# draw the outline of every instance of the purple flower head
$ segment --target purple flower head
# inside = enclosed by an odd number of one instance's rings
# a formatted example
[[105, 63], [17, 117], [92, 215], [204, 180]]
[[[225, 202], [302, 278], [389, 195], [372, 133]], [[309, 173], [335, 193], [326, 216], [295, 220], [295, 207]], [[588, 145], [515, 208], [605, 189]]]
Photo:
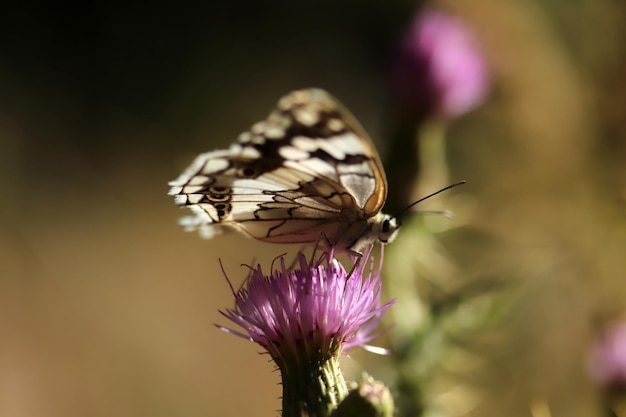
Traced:
[[489, 83], [488, 69], [473, 34], [463, 21], [440, 11], [432, 10], [425, 10], [416, 17], [402, 41], [392, 68], [392, 89], [397, 100], [405, 107], [424, 115], [450, 118], [461, 115], [481, 103], [486, 95]]
[[589, 370], [592, 377], [599, 384], [610, 389], [626, 390], [626, 322], [617, 322], [603, 329], [595, 343], [592, 349], [589, 362]]
[[267, 350], [278, 364], [304, 356], [327, 358], [340, 354], [343, 350], [356, 346], [363, 346], [378, 335], [374, 332], [384, 312], [392, 305], [393, 301], [384, 305], [380, 303], [381, 287], [380, 270], [363, 273], [371, 248], [365, 252], [358, 266], [349, 277], [343, 266], [331, 254], [327, 254], [328, 261], [311, 267], [304, 254], [298, 252], [299, 269], [290, 270], [286, 267], [284, 259], [280, 258], [280, 268], [269, 275], [264, 274], [260, 265], [254, 269], [244, 286], [235, 293], [235, 307], [220, 312], [228, 319], [242, 328], [245, 332], [239, 332], [220, 326], [222, 330], [241, 336], [257, 343]]

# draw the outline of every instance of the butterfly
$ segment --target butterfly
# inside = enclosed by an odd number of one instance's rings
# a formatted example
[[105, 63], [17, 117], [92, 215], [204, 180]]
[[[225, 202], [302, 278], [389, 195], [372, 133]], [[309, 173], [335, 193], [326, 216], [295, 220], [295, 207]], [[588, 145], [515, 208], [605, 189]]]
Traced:
[[237, 230], [253, 238], [266, 242], [316, 244], [322, 236], [332, 248], [349, 253], [360, 253], [363, 247], [377, 240], [383, 243], [392, 242], [399, 228], [398, 218], [381, 212], [387, 196], [387, 182], [380, 158], [371, 140], [357, 121], [334, 97], [322, 89], [305, 89], [291, 92], [282, 98], [266, 119], [253, 125], [250, 130], [241, 134], [229, 148], [200, 154], [178, 178], [170, 182], [169, 195], [173, 196], [176, 204], [190, 209], [194, 215], [182, 218], [180, 223], [187, 230], [199, 230], [203, 237], [210, 238], [227, 228]]

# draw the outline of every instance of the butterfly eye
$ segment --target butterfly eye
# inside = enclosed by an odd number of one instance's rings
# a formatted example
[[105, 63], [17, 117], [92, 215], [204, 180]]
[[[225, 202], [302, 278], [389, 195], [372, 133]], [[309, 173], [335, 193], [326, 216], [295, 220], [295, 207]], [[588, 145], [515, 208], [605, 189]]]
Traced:
[[384, 219], [383, 223], [382, 224], [381, 230], [383, 234], [388, 234], [390, 229], [390, 219]]
[[399, 225], [396, 218], [389, 216], [385, 215], [380, 224], [380, 230], [378, 234], [378, 238], [380, 242], [385, 243], [391, 242], [394, 239], [399, 227]]

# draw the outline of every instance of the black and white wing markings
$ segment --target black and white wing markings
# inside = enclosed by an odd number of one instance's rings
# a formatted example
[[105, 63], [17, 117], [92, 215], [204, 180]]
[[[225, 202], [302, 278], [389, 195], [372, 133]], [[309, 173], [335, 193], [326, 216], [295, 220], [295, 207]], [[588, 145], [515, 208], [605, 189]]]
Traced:
[[397, 227], [390, 217], [380, 213], [387, 191], [386, 181], [378, 155], [366, 134], [349, 112], [327, 93], [319, 89], [294, 91], [282, 98], [266, 120], [255, 124], [227, 149], [200, 154], [187, 170], [171, 183], [170, 195], [174, 195], [176, 204], [189, 207], [195, 215], [183, 219], [182, 224], [189, 230], [199, 229], [206, 238], [219, 232], [222, 226], [234, 228], [260, 240], [277, 243], [313, 243], [323, 234], [338, 248], [350, 250], [379, 238], [385, 241], [391, 238]]

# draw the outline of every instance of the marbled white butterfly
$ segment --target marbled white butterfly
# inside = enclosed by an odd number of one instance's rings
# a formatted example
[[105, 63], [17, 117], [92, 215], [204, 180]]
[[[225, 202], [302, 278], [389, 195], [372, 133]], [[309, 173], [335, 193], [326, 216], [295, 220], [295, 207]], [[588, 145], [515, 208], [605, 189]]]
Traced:
[[195, 215], [182, 218], [180, 223], [188, 230], [199, 230], [202, 236], [209, 238], [222, 231], [224, 227], [236, 229], [258, 240], [275, 243], [317, 243], [322, 236], [333, 248], [351, 253], [360, 252], [364, 245], [375, 241], [390, 242], [396, 235], [399, 225], [396, 217], [381, 213], [387, 194], [387, 183], [380, 159], [370, 139], [354, 117], [331, 95], [321, 89], [307, 89], [292, 92], [281, 99], [265, 121], [254, 124], [250, 130], [241, 134], [229, 148], [200, 154], [176, 180], [170, 182], [169, 195], [174, 196], [176, 205], [189, 207]]

